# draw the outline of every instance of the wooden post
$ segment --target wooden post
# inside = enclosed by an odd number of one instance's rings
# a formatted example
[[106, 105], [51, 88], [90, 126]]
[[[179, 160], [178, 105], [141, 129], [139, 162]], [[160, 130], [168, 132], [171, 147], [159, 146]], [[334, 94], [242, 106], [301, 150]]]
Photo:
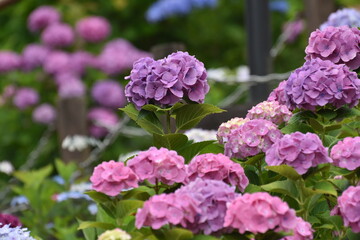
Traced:
[[305, 12], [307, 31], [311, 32], [319, 28], [322, 23], [325, 22], [330, 14], [335, 11], [335, 1], [333, 0], [304, 0], [305, 8]]

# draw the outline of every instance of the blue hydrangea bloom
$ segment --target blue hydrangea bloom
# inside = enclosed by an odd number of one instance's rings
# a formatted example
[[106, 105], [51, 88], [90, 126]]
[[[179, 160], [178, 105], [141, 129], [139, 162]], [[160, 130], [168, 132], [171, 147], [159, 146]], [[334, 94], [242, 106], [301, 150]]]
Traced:
[[65, 181], [61, 176], [57, 175], [55, 176], [51, 179], [60, 185], [64, 185], [65, 183]]
[[217, 4], [217, 0], [159, 0], [152, 5], [151, 5], [146, 14], [146, 17], [149, 22], [157, 22], [168, 18], [172, 16], [181, 15], [185, 15], [189, 13], [196, 8], [215, 7]]
[[92, 200], [88, 195], [78, 192], [74, 191], [70, 191], [68, 192], [64, 192], [57, 195], [56, 200], [57, 202], [61, 202], [70, 199], [81, 199]]
[[320, 28], [322, 30], [329, 26], [337, 27], [341, 26], [356, 27], [360, 27], [360, 11], [350, 8], [345, 8], [337, 11], [331, 14], [328, 18], [328, 20], [321, 25]]
[[[10, 225], [4, 225], [4, 226], [0, 226], [0, 239], [13, 240], [35, 240], [34, 238], [30, 236], [30, 234], [27, 230], [26, 228], [20, 228], [19, 226], [14, 228], [11, 228]], [[1, 225], [1, 222], [0, 224]]]
[[269, 7], [271, 11], [275, 11], [277, 12], [284, 13], [288, 12], [289, 8], [289, 4], [287, 0], [274, 0], [270, 2], [269, 3]]
[[12, 207], [19, 205], [28, 205], [29, 203], [28, 199], [25, 196], [21, 195], [16, 197], [15, 197], [11, 200], [10, 205]]

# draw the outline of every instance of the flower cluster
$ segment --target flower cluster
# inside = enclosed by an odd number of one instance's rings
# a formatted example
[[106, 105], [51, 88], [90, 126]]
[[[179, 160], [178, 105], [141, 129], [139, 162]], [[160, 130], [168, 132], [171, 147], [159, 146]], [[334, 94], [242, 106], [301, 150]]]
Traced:
[[183, 183], [186, 178], [186, 173], [184, 161], [183, 157], [179, 155], [174, 151], [163, 148], [158, 149], [154, 147], [150, 147], [147, 151], [142, 151], [135, 157], [131, 159], [127, 162], [127, 166], [132, 169], [141, 181], [148, 180], [152, 184], [156, 184], [158, 181], [168, 185], [171, 185], [175, 183]]
[[25, 228], [20, 228], [20, 226], [14, 227], [15, 228], [8, 226], [10, 225], [5, 225], [3, 226], [0, 222], [0, 235], [1, 239], [28, 240], [34, 240], [36, 239], [30, 236], [30, 232]]
[[62, 23], [57, 23], [49, 26], [45, 28], [46, 29], [42, 32], [41, 39], [42, 41], [46, 46], [55, 48], [60, 47], [65, 47], [70, 46], [73, 42], [75, 38], [73, 30], [69, 25]]
[[356, 69], [360, 67], [360, 31], [356, 28], [350, 28], [346, 26], [336, 27], [330, 26], [322, 30], [317, 30], [311, 33], [309, 40], [309, 43], [305, 50], [306, 54], [307, 54], [306, 59], [308, 60], [318, 58], [325, 60], [329, 60], [334, 63], [339, 64], [345, 64], [351, 69]]
[[222, 154], [217, 154], [210, 153], [206, 154], [199, 155], [192, 159], [187, 168], [188, 181], [193, 181], [197, 178], [219, 180], [224, 182], [233, 186], [237, 186], [240, 191], [244, 191], [249, 183], [249, 181], [244, 172], [244, 169], [238, 164], [234, 162], [228, 157]]
[[314, 167], [320, 164], [327, 163], [331, 163], [332, 159], [328, 155], [328, 149], [324, 147], [318, 135], [312, 133], [308, 133], [304, 134], [299, 132], [289, 134], [285, 135], [274, 143], [271, 148], [267, 150], [265, 159], [266, 163], [270, 166], [275, 166], [283, 164], [286, 164], [293, 167], [299, 174], [303, 174], [307, 172], [309, 168]]
[[239, 158], [243, 158], [256, 155], [262, 152], [267, 151], [276, 140], [282, 137], [282, 133], [278, 130], [276, 125], [269, 121], [261, 119], [256, 119], [248, 121], [236, 129], [232, 130], [228, 136], [228, 142], [225, 143], [225, 155], [232, 157]]
[[347, 137], [340, 141], [335, 145], [332, 147], [330, 156], [333, 160], [334, 165], [339, 167], [348, 169], [349, 170], [354, 170], [360, 166], [359, 156], [360, 156], [360, 143], [360, 137]]
[[130, 168], [125, 166], [122, 162], [116, 162], [112, 160], [110, 161], [101, 163], [100, 165], [96, 166], [90, 180], [92, 182], [92, 186], [94, 190], [98, 191], [110, 196], [114, 196], [118, 195], [121, 191], [125, 189], [134, 188], [138, 187], [138, 178], [135, 174]]
[[360, 215], [358, 214], [358, 210], [360, 207], [360, 186], [354, 187], [355, 186], [351, 186], [345, 190], [339, 198], [338, 196], [338, 205], [337, 209], [339, 214], [340, 214], [343, 219], [344, 223], [345, 226], [350, 227], [351, 227], [352, 231], [358, 233], [360, 232]]
[[128, 101], [134, 103], [137, 108], [140, 108], [144, 105], [149, 103], [164, 106], [173, 105], [181, 99], [188, 99], [195, 102], [201, 103], [204, 101], [205, 95], [209, 90], [209, 86], [206, 79], [207, 76], [204, 64], [186, 52], [179, 52], [181, 51], [169, 55], [168, 57], [156, 61], [151, 58], [143, 58], [135, 62], [133, 68], [129, 77], [130, 81], [126, 87], [125, 92]]
[[345, 9], [340, 9], [333, 13], [328, 17], [327, 21], [323, 23], [320, 27], [320, 30], [322, 30], [329, 26], [337, 27], [341, 26], [356, 27], [360, 27], [360, 11], [357, 10], [353, 8], [343, 8]]
[[288, 22], [283, 26], [283, 34], [284, 40], [286, 43], [290, 43], [294, 42], [304, 29], [304, 24], [303, 20], [299, 19], [294, 21]]
[[50, 6], [41, 6], [33, 11], [30, 15], [28, 19], [28, 26], [31, 31], [36, 32], [40, 31], [53, 24], [60, 22], [61, 16], [59, 12], [54, 8]]
[[103, 106], [105, 107], [114, 108], [116, 109], [123, 106], [124, 105], [126, 100], [125, 101], [124, 91], [121, 85], [117, 82], [113, 80], [103, 80], [105, 81], [100, 81], [96, 83], [93, 87], [91, 92], [93, 99]]
[[351, 72], [348, 67], [342, 64], [334, 64], [333, 62], [317, 58], [306, 62], [302, 67], [301, 67], [294, 71], [290, 76], [286, 83], [285, 89], [285, 93], [288, 99], [288, 103], [291, 108], [300, 108], [314, 111], [319, 106], [324, 106], [329, 104], [337, 108], [347, 104], [351, 107], [355, 106], [358, 102], [360, 98], [360, 82], [355, 72]]
[[246, 119], [242, 118], [235, 117], [226, 122], [222, 123], [219, 127], [217, 133], [217, 138], [220, 144], [224, 144], [228, 141], [228, 137], [232, 130], [237, 129], [237, 128], [245, 123], [251, 119], [244, 118]]
[[21, 62], [22, 60], [21, 66], [24, 71], [29, 71], [34, 69], [38, 67], [42, 67], [45, 62], [47, 56], [50, 52], [50, 50], [48, 47], [38, 44], [29, 44], [29, 45], [25, 47], [22, 53]]
[[313, 238], [313, 234], [314, 230], [312, 229], [311, 224], [303, 220], [302, 218], [298, 217], [297, 216], [296, 221], [297, 221], [295, 229], [293, 229], [293, 235], [282, 238], [281, 240], [312, 240]]
[[35, 122], [47, 125], [51, 124], [55, 121], [56, 117], [56, 113], [57, 114], [55, 109], [52, 105], [48, 104], [42, 104], [40, 105], [34, 109], [32, 117], [34, 122]]
[[16, 216], [8, 214], [1, 214], [0, 212], [0, 225], [9, 225], [9, 227], [14, 228], [18, 226], [22, 226], [21, 222], [20, 221]]
[[288, 204], [282, 201], [279, 197], [275, 197], [263, 192], [259, 192], [251, 194], [246, 194], [238, 197], [233, 201], [229, 205], [226, 213], [224, 227], [232, 227], [238, 230], [242, 234], [248, 231], [256, 234], [259, 233], [264, 233], [271, 230], [288, 232], [296, 228], [297, 222], [295, 211], [289, 208]]
[[23, 110], [27, 108], [36, 104], [39, 100], [39, 96], [37, 92], [34, 89], [25, 87], [16, 90], [13, 100], [14, 105], [20, 109]]
[[272, 122], [275, 124], [279, 125], [290, 120], [292, 114], [289, 110], [285, 105], [280, 105], [278, 102], [274, 101], [265, 101], [258, 104], [248, 111], [246, 118], [251, 119], [264, 119]]
[[131, 236], [128, 233], [121, 229], [117, 228], [116, 229], [110, 230], [108, 230], [102, 233], [98, 238], [98, 240], [131, 240]]
[[76, 28], [76, 32], [86, 41], [94, 43], [99, 42], [107, 38], [109, 35], [111, 31], [111, 27], [109, 23], [105, 18], [96, 16], [91, 16], [93, 17], [89, 17], [82, 19], [77, 23]]
[[[281, 105], [287, 105], [287, 98], [285, 92], [286, 80], [279, 82], [278, 88], [277, 86], [270, 94], [267, 100], [268, 101], [276, 101]], [[289, 108], [289, 105], [288, 108], [291, 112], [293, 109]]]
[[19, 68], [21, 64], [21, 58], [16, 54], [12, 52], [8, 51], [0, 51], [0, 74], [2, 73], [6, 73], [12, 71], [13, 71]]
[[110, 132], [112, 132], [112, 129], [119, 123], [119, 119], [115, 112], [106, 108], [97, 107], [90, 109], [88, 113], [88, 118], [92, 124], [90, 126], [89, 131], [91, 135], [97, 138], [100, 138], [105, 136]]

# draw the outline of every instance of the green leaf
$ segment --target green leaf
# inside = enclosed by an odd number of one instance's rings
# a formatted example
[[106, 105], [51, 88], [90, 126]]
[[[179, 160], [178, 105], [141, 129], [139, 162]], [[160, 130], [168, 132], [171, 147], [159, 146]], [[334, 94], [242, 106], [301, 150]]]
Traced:
[[296, 199], [299, 197], [299, 193], [293, 181], [289, 180], [286, 180], [282, 181], [278, 181], [263, 185], [260, 187], [265, 190], [265, 191], [279, 193], [287, 195], [295, 199]]
[[102, 222], [88, 221], [85, 221], [81, 222], [78, 228], [78, 230], [80, 230], [90, 228], [100, 228], [106, 230], [108, 230], [116, 228], [117, 227], [113, 224]]
[[325, 128], [325, 132], [327, 132], [339, 129], [342, 127], [342, 124], [334, 124], [330, 125], [326, 125]]
[[158, 106], [152, 104], [148, 104], [143, 106], [142, 109], [149, 111], [156, 112], [161, 112], [163, 113], [168, 112], [182, 107], [186, 104], [181, 103], [177, 103], [171, 107], [167, 108], [162, 108]]
[[176, 133], [174, 134], [164, 134], [166, 135], [153, 134], [154, 146], [160, 148], [160, 147], [164, 147], [173, 150], [177, 150], [182, 147], [186, 144], [188, 140], [187, 136], [183, 134]]
[[318, 114], [327, 119], [330, 120], [334, 119], [337, 115], [336, 111], [329, 109], [319, 109], [321, 110], [317, 111], [317, 115]]
[[310, 213], [312, 210], [316, 205], [319, 199], [321, 198], [322, 194], [314, 194], [307, 198], [306, 199], [304, 208]]
[[219, 240], [221, 239], [212, 236], [206, 235], [198, 235], [194, 236], [191, 240]]
[[289, 121], [289, 124], [296, 124], [305, 122], [310, 118], [314, 118], [318, 117], [311, 111], [301, 111], [294, 114], [293, 115]]
[[178, 151], [178, 154], [184, 157], [187, 163], [202, 150], [206, 147], [216, 142], [214, 141], [204, 141], [200, 142], [197, 142], [190, 145], [186, 146], [182, 148]]
[[185, 229], [179, 228], [173, 228], [175, 229], [165, 230], [164, 231], [164, 235], [166, 240], [191, 240], [193, 237], [193, 233], [190, 231]]
[[38, 170], [24, 171], [17, 171], [13, 173], [14, 176], [28, 186], [32, 185], [33, 186], [36, 188], [40, 186], [42, 184], [46, 177], [48, 177], [51, 173], [53, 169], [54, 168], [50, 165], [47, 166], [42, 168]]
[[309, 121], [309, 123], [314, 130], [318, 132], [324, 132], [324, 127], [320, 122], [313, 118], [310, 118]]
[[96, 202], [98, 203], [102, 203], [110, 201], [112, 201], [110, 197], [102, 193], [92, 190], [84, 192], [86, 194], [90, 197]]
[[359, 240], [360, 238], [360, 233], [355, 233], [351, 231], [351, 229], [349, 229], [348, 231], [347, 229], [346, 235], [348, 239], [349, 240]]
[[62, 178], [67, 182], [69, 182], [71, 177], [76, 170], [77, 168], [76, 164], [73, 162], [68, 163], [66, 164], [62, 161], [60, 159], [56, 159], [55, 162], [56, 169]]
[[261, 192], [263, 189], [259, 186], [252, 184], [248, 184], [248, 185], [245, 190], [244, 192], [249, 193]]
[[360, 111], [358, 109], [354, 108], [344, 107], [342, 107], [336, 110], [337, 116], [337, 118], [347, 118], [351, 117], [360, 116]]
[[281, 129], [281, 132], [285, 134], [288, 134], [299, 131], [300, 132], [305, 133], [310, 132], [314, 132], [314, 131], [309, 125], [302, 123], [289, 123], [289, 124], [285, 126], [285, 127]]
[[301, 178], [301, 175], [298, 174], [295, 169], [287, 165], [281, 165], [277, 166], [266, 166], [265, 168], [269, 170], [277, 173], [292, 180], [296, 180]]
[[211, 144], [202, 149], [199, 153], [199, 154], [212, 153], [216, 154], [219, 153], [224, 153], [224, 146], [218, 143], [214, 143], [212, 144]]
[[[82, 231], [84, 235], [86, 240], [96, 240], [96, 232], [94, 228], [84, 228], [86, 229], [82, 229]], [[78, 219], [77, 220], [80, 226], [83, 222], [85, 222]]]
[[337, 192], [333, 184], [329, 182], [325, 181], [321, 181], [314, 184], [313, 189], [316, 193], [329, 194], [337, 197]]
[[184, 130], [189, 129], [195, 126], [205, 117], [211, 114], [224, 112], [226, 110], [223, 110], [213, 105], [207, 104], [188, 104], [186, 105], [173, 111], [173, 114], [177, 115], [176, 116], [176, 125], [178, 130]]
[[129, 104], [123, 108], [119, 109], [125, 113], [141, 127], [150, 133], [163, 134], [163, 130], [162, 125], [160, 121], [154, 112], [147, 111], [143, 111], [141, 115], [140, 114], [138, 110], [131, 104]]
[[137, 188], [135, 188], [128, 191], [122, 193], [123, 196], [122, 199], [133, 199], [146, 201], [145, 200], [149, 199], [149, 197], [155, 195], [155, 190], [146, 186], [140, 186]]
[[122, 200], [118, 202], [116, 206], [116, 215], [117, 219], [126, 217], [136, 212], [138, 208], [140, 208], [142, 207], [144, 202], [139, 200]]
[[334, 144], [339, 141], [339, 139], [333, 136], [327, 135], [325, 135], [323, 141], [323, 143], [325, 147], [329, 147], [333, 145]]

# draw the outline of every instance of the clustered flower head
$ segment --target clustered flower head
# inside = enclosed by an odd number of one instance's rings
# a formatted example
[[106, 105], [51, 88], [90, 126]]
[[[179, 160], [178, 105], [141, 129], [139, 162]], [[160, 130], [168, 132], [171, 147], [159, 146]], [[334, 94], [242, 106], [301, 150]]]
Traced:
[[112, 160], [108, 162], [104, 162], [97, 166], [95, 168], [90, 180], [92, 183], [92, 188], [97, 191], [105, 194], [110, 196], [114, 196], [118, 195], [121, 191], [125, 189], [134, 188], [138, 187], [138, 178], [135, 174], [130, 168], [125, 166], [122, 162], [116, 162]]
[[34, 240], [36, 239], [30, 236], [30, 232], [26, 229], [28, 228], [22, 228], [19, 226], [15, 227], [11, 227], [8, 225], [2, 225], [0, 222], [0, 236], [2, 239], [21, 240]]
[[297, 132], [285, 135], [274, 143], [271, 148], [266, 151], [266, 155], [265, 162], [270, 166], [276, 166], [284, 164], [291, 166], [300, 174], [303, 174], [307, 172], [309, 168], [314, 167], [320, 164], [327, 163], [332, 163], [332, 159], [328, 155], [328, 149], [324, 147], [318, 135], [311, 133], [306, 133]]
[[217, 138], [220, 144], [224, 144], [228, 141], [228, 137], [232, 130], [237, 129], [237, 128], [245, 123], [251, 119], [245, 118], [246, 119], [242, 118], [235, 117], [226, 122], [222, 123], [219, 127], [217, 133]]
[[15, 53], [8, 51], [0, 51], [0, 74], [3, 73], [5, 73], [16, 70], [17, 69], [21, 66], [21, 58]]
[[117, 228], [116, 229], [110, 230], [108, 230], [101, 234], [98, 238], [98, 240], [131, 240], [131, 236], [128, 233], [121, 229]]
[[188, 181], [193, 181], [198, 178], [210, 180], [209, 179], [224, 181], [224, 182], [233, 186], [237, 186], [240, 191], [244, 191], [249, 183], [249, 181], [244, 172], [244, 170], [241, 165], [234, 162], [228, 157], [222, 154], [207, 153], [205, 154], [199, 155], [192, 159], [187, 168]]
[[285, 105], [280, 105], [279, 102], [275, 101], [265, 101], [258, 104], [248, 111], [246, 118], [251, 119], [264, 119], [272, 122], [275, 124], [279, 125], [290, 120], [292, 114], [289, 110]]
[[44, 29], [49, 26], [60, 21], [61, 17], [59, 12], [54, 8], [50, 6], [41, 6], [33, 11], [30, 15], [28, 19], [28, 26], [31, 31], [36, 32], [37, 32]]
[[38, 92], [33, 89], [28, 87], [25, 87], [17, 89], [15, 94], [13, 100], [14, 105], [20, 109], [23, 110], [34, 105], [39, 101], [39, 97]]
[[336, 166], [350, 170], [354, 170], [359, 167], [360, 167], [360, 162], [359, 158], [360, 154], [360, 137], [347, 137], [340, 141], [335, 145], [332, 147], [330, 155], [334, 162], [332, 163]]
[[296, 228], [297, 222], [295, 211], [289, 208], [288, 204], [284, 202], [278, 197], [276, 197], [264, 192], [258, 192], [250, 194], [247, 193], [242, 196], [239, 196], [233, 201], [229, 205], [226, 213], [224, 225], [226, 227], [231, 227], [237, 229], [242, 234], [248, 231], [256, 234], [261, 233], [265, 233], [270, 230], [290, 232]]
[[309, 40], [309, 43], [305, 50], [306, 54], [307, 54], [306, 59], [308, 60], [318, 58], [325, 60], [329, 60], [334, 63], [339, 64], [343, 63], [347, 65], [352, 70], [356, 69], [360, 67], [360, 30], [356, 28], [350, 28], [346, 26], [336, 27], [330, 26], [322, 30], [317, 30], [311, 33]]
[[300, 217], [296, 217], [296, 221], [297, 221], [295, 229], [293, 229], [293, 235], [282, 238], [281, 240], [312, 240], [313, 238], [313, 234], [314, 230], [312, 229], [311, 224], [305, 221], [301, 218]]
[[55, 121], [56, 117], [56, 111], [55, 109], [52, 105], [48, 104], [45, 103], [40, 105], [36, 108], [34, 109], [32, 117], [34, 121], [35, 122], [48, 125], [49, 124], [51, 124]]
[[32, 70], [38, 67], [42, 67], [45, 61], [47, 56], [50, 52], [50, 49], [42, 45], [36, 44], [30, 44], [25, 47], [25, 48], [22, 53], [21, 60], [21, 66], [23, 70], [28, 71]]
[[345, 190], [339, 198], [338, 196], [338, 206], [337, 208], [338, 212], [343, 219], [344, 223], [345, 226], [351, 228], [353, 232], [358, 233], [360, 232], [360, 215], [358, 214], [360, 207], [360, 186], [354, 187], [355, 186], [351, 186]]
[[[287, 98], [285, 92], [286, 80], [284, 80], [279, 83], [278, 87], [273, 90], [270, 94], [267, 100], [268, 101], [276, 101], [281, 105], [287, 105]], [[290, 109], [288, 105], [288, 109], [292, 111], [294, 109]]]
[[21, 227], [22, 225], [20, 221], [16, 216], [9, 214], [1, 214], [0, 212], [0, 225], [9, 225], [9, 227], [14, 228], [18, 226], [20, 226]]
[[156, 184], [158, 181], [168, 185], [171, 185], [175, 183], [183, 183], [186, 178], [186, 171], [184, 163], [184, 158], [178, 154], [174, 151], [163, 148], [158, 149], [155, 147], [151, 147], [146, 151], [142, 151], [135, 157], [131, 159], [127, 162], [127, 166], [134, 171], [141, 181], [148, 180], [152, 184]]
[[299, 19], [298, 20], [292, 21], [285, 24], [284, 23], [283, 30], [284, 40], [286, 43], [290, 43], [294, 42], [304, 29], [304, 24], [303, 20]]
[[357, 10], [353, 8], [343, 8], [345, 9], [340, 9], [333, 13], [328, 17], [327, 21], [323, 23], [320, 27], [320, 30], [322, 30], [329, 26], [337, 27], [341, 26], [356, 27], [360, 27], [360, 11]]
[[209, 90], [209, 86], [206, 79], [207, 76], [204, 64], [186, 52], [179, 51], [168, 56], [168, 57], [156, 61], [151, 58], [142, 58], [134, 63], [133, 68], [129, 77], [130, 81], [127, 85], [125, 90], [125, 94], [128, 99], [128, 101], [134, 103], [137, 108], [141, 108], [144, 104], [154, 104], [162, 106], [168, 106], [174, 104], [182, 99], [189, 100], [200, 103], [203, 102], [206, 94]]
[[47, 56], [46, 58], [43, 66], [45, 71], [46, 72], [50, 74], [58, 74], [66, 72], [71, 64], [71, 58], [69, 54], [65, 52], [61, 51], [51, 51]]
[[64, 47], [68, 46], [72, 44], [74, 40], [74, 33], [72, 29], [69, 25], [62, 23], [56, 23], [58, 24], [53, 24], [47, 27], [43, 32], [41, 36], [41, 39], [43, 43], [47, 46], [56, 48], [57, 47]]
[[93, 55], [88, 52], [84, 51], [79, 51], [72, 53], [70, 56], [70, 61], [71, 63], [67, 70], [67, 72], [75, 74], [76, 76], [80, 76], [84, 74], [87, 67], [96, 67], [96, 59]]
[[58, 93], [61, 98], [67, 98], [80, 97], [84, 95], [86, 90], [86, 88], [84, 84], [79, 78], [71, 76], [66, 80], [68, 81], [62, 81], [60, 85], [59, 83], [58, 89]]
[[276, 140], [282, 137], [282, 133], [278, 129], [276, 125], [269, 121], [261, 119], [256, 119], [248, 121], [236, 129], [232, 130], [228, 136], [228, 140], [225, 144], [225, 155], [229, 157], [240, 158], [245, 158], [250, 156], [254, 156], [262, 152], [266, 152], [272, 145]]
[[355, 72], [351, 72], [347, 66], [343, 64], [334, 64], [333, 62], [317, 58], [308, 61], [301, 67], [295, 70], [290, 76], [286, 83], [285, 89], [285, 93], [288, 99], [288, 105], [292, 108], [300, 108], [315, 111], [317, 106], [324, 106], [328, 104], [337, 108], [341, 107], [347, 104], [351, 107], [355, 106], [359, 102], [360, 96], [360, 80]]
[[100, 81], [96, 83], [93, 87], [91, 92], [93, 99], [103, 106], [113, 108], [117, 108], [122, 107], [125, 103], [126, 99], [125, 101], [124, 91], [121, 85], [117, 82], [113, 80], [103, 80], [105, 81]]
[[100, 138], [105, 136], [119, 123], [119, 119], [115, 112], [109, 109], [99, 107], [95, 107], [95, 108], [90, 109], [88, 113], [88, 118], [92, 124], [91, 123], [90, 128], [89, 130], [91, 135], [97, 138]]
[[107, 38], [109, 36], [111, 29], [111, 27], [109, 23], [105, 18], [97, 16], [92, 16], [80, 20], [76, 25], [76, 32], [85, 40], [89, 42], [94, 43], [100, 42]]

